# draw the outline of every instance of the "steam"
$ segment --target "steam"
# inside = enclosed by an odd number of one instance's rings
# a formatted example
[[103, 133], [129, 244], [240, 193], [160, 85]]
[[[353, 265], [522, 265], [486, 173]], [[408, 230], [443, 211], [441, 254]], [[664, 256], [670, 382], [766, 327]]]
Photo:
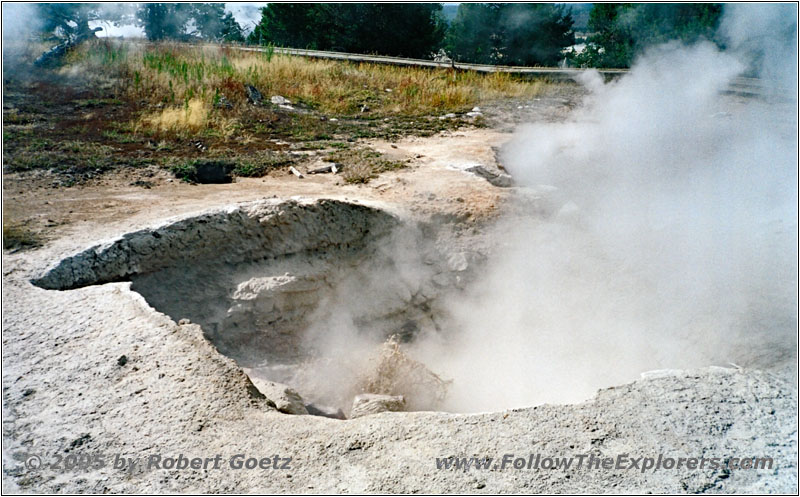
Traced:
[[[516, 207], [487, 234], [498, 243], [478, 281], [444, 303], [441, 323], [419, 321], [421, 331], [406, 351], [452, 384], [444, 409], [456, 411], [486, 411], [548, 403], [574, 402], [588, 398], [599, 388], [630, 381], [646, 370], [736, 364], [746, 367], [788, 367], [796, 360], [797, 298], [797, 41], [796, 6], [785, 4], [727, 5], [719, 34], [727, 46], [724, 51], [708, 41], [686, 46], [674, 42], [652, 48], [638, 59], [629, 74], [606, 84], [597, 72], [583, 73], [579, 79], [591, 94], [567, 122], [523, 125], [504, 151], [503, 163], [521, 186]], [[306, 334], [307, 344], [318, 350], [309, 378], [285, 379], [313, 401], [345, 406], [366, 361], [381, 343], [382, 333], [368, 333], [397, 303], [408, 304], [436, 274], [418, 245], [422, 233], [398, 233], [372, 262], [351, 270]], [[4, 70], [12, 40], [24, 38], [35, 15], [30, 4], [3, 4]], [[725, 94], [740, 75], [759, 76], [768, 90], [761, 99]]]
[[31, 33], [36, 31], [40, 25], [37, 12], [33, 4], [23, 3], [2, 3], [2, 17], [3, 45], [18, 42], [21, 40], [27, 40]]
[[[605, 85], [598, 74], [583, 74], [582, 81], [593, 93], [567, 123], [527, 125], [518, 130], [502, 161], [517, 180], [528, 187], [526, 198], [548, 203], [554, 215], [543, 219], [532, 214], [508, 217], [492, 234], [506, 245], [494, 253], [486, 277], [469, 294], [450, 303], [453, 320], [447, 345], [419, 344], [417, 353], [455, 380], [447, 408], [460, 411], [491, 410], [550, 402], [572, 402], [589, 398], [597, 388], [633, 380], [644, 370], [735, 364], [758, 368], [792, 363], [796, 346], [797, 262], [797, 147], [796, 94], [790, 91], [760, 99], [735, 97], [723, 93], [739, 74], [750, 71], [766, 77], [766, 83], [796, 88], [796, 25], [788, 26], [785, 6], [734, 6], [723, 22], [732, 49], [724, 53], [708, 41], [685, 47], [671, 42], [642, 54], [628, 75]], [[770, 19], [782, 18], [777, 37]], [[770, 28], [760, 34], [745, 31], [754, 28]], [[746, 40], [768, 41], [760, 47]]]
[[[733, 6], [721, 22], [728, 47], [724, 52], [708, 41], [686, 46], [673, 41], [644, 52], [627, 75], [606, 84], [597, 72], [583, 73], [579, 79], [591, 94], [567, 122], [521, 126], [504, 151], [503, 164], [520, 184], [518, 203], [487, 235], [498, 244], [477, 282], [444, 302], [437, 331], [421, 333], [405, 350], [442, 377], [454, 380], [443, 409], [455, 411], [487, 411], [549, 403], [576, 402], [590, 398], [598, 389], [635, 380], [644, 371], [716, 365], [795, 370], [797, 290], [797, 141], [796, 98], [796, 67], [796, 26], [782, 5]], [[329, 389], [352, 383], [356, 368], [376, 346], [351, 317], [381, 307], [381, 296], [393, 300], [394, 282], [430, 279], [422, 256], [394, 240], [387, 249], [404, 270], [363, 268], [334, 307], [337, 316], [320, 319], [310, 335], [325, 356], [335, 358], [325, 372]], [[727, 92], [741, 74], [760, 76], [767, 89], [760, 98], [741, 96]]]
[[773, 4], [768, 6], [753, 4], [726, 4], [726, 14], [723, 18], [719, 29], [721, 37], [728, 45], [730, 51], [751, 62], [751, 72], [782, 86], [782, 91], [797, 92], [797, 5], [788, 4]]
[[5, 77], [14, 72], [24, 58], [29, 57], [28, 50], [28, 45], [31, 33], [37, 30], [40, 25], [34, 5], [25, 3], [2, 3], [2, 41], [3, 71]]
[[231, 12], [238, 23], [246, 34], [252, 31], [256, 25], [261, 21], [261, 9], [267, 6], [267, 2], [233, 2], [224, 4], [226, 11]]

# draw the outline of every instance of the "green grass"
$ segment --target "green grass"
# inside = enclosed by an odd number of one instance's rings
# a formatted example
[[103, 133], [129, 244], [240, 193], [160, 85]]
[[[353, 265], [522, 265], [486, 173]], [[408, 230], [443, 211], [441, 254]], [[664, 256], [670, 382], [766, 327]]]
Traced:
[[181, 162], [174, 163], [169, 166], [170, 171], [177, 177], [181, 179], [182, 181], [192, 183], [197, 173], [194, 161], [179, 161]]
[[95, 142], [76, 140], [59, 141], [41, 138], [20, 141], [15, 149], [4, 153], [4, 170], [10, 172], [21, 172], [35, 170], [52, 170], [58, 173], [62, 173], [83, 175], [104, 172], [120, 166], [137, 167], [147, 165], [148, 161], [143, 158], [119, 155], [113, 147]]
[[260, 156], [256, 156], [244, 158], [237, 161], [233, 172], [236, 176], [245, 177], [260, 177], [265, 175], [272, 171], [290, 166], [297, 161], [289, 154], [278, 153], [276, 154], [264, 154]]
[[102, 133], [102, 136], [107, 139], [111, 140], [117, 143], [135, 143], [141, 141], [133, 135], [123, 132], [112, 129], [113, 130], [107, 130]]

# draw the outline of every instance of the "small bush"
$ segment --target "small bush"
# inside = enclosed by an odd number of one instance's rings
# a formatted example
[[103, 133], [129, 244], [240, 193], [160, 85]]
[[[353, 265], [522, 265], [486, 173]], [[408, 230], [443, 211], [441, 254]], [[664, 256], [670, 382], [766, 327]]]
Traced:
[[43, 244], [41, 237], [22, 224], [15, 222], [3, 220], [3, 248], [6, 250], [23, 250], [38, 247]]
[[375, 177], [376, 175], [371, 166], [365, 163], [355, 163], [344, 168], [342, 176], [347, 183], [354, 184], [365, 184]]
[[193, 182], [196, 175], [196, 169], [193, 160], [188, 162], [183, 162], [171, 165], [169, 169], [175, 176], [183, 181], [188, 182]]
[[371, 149], [362, 148], [360, 149], [353, 149], [341, 150], [330, 153], [328, 156], [329, 161], [341, 164], [342, 168], [342, 176], [346, 182], [350, 183], [359, 184], [367, 183], [371, 179], [375, 177], [382, 172], [394, 170], [406, 167], [405, 163], [386, 159], [381, 153]]
[[249, 158], [245, 160], [237, 161], [233, 172], [236, 176], [243, 177], [260, 177], [265, 175], [272, 171], [290, 165], [296, 161], [288, 154], [278, 153], [280, 154], [269, 154], [261, 157]]

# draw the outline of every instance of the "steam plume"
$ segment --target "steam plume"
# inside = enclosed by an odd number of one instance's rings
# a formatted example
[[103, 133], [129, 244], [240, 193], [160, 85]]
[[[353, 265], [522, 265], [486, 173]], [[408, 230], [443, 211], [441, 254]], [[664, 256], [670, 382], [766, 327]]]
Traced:
[[570, 402], [586, 399], [598, 388], [632, 380], [645, 370], [736, 364], [747, 367], [792, 367], [796, 345], [797, 265], [797, 147], [796, 95], [791, 91], [750, 99], [724, 93], [739, 74], [764, 75], [768, 87], [777, 79], [785, 86], [796, 89], [796, 26], [781, 6], [756, 5], [731, 9], [723, 22], [731, 49], [722, 51], [708, 41], [686, 47], [672, 42], [642, 54], [628, 75], [605, 85], [598, 75], [585, 74], [581, 81], [594, 92], [567, 123], [521, 126], [502, 160], [515, 178], [528, 188], [528, 195], [543, 197], [554, 212], [551, 217], [509, 215], [492, 236], [505, 243], [495, 252], [481, 284], [450, 304], [452, 319], [447, 344], [418, 343], [417, 353], [455, 381], [448, 408], [455, 410], [490, 410], [550, 402]]

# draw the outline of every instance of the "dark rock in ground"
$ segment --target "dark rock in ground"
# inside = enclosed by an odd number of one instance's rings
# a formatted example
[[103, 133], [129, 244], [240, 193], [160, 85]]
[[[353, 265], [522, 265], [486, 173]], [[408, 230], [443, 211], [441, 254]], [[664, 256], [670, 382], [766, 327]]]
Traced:
[[328, 406], [309, 404], [305, 406], [308, 414], [318, 416], [328, 417], [328, 418], [344, 420], [346, 417], [343, 411], [340, 409]]
[[235, 167], [232, 163], [226, 161], [212, 160], [200, 160], [195, 162], [193, 173], [188, 174], [188, 179], [198, 183], [207, 184], [211, 184], [232, 183], [232, 172]]
[[247, 84], [245, 87], [248, 96], [248, 100], [255, 105], [260, 105], [263, 99], [262, 95], [254, 86]]

